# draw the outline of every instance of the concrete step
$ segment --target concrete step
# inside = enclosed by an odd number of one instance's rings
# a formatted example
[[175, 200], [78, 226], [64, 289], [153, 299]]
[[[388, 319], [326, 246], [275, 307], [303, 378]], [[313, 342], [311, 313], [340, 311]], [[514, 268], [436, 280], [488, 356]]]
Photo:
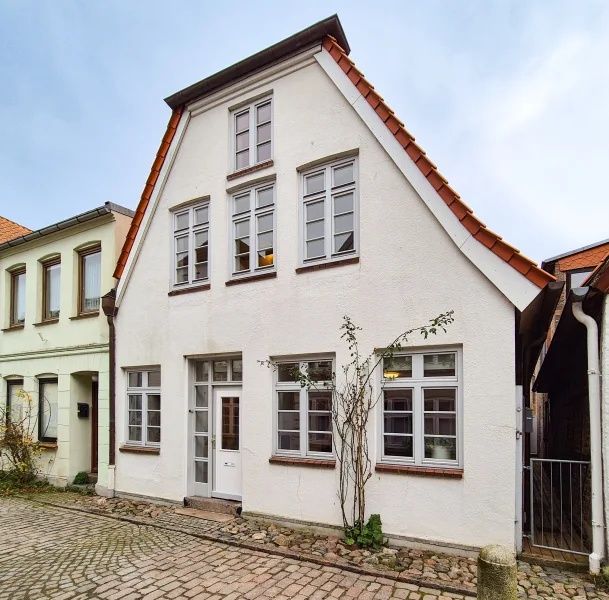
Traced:
[[242, 507], [241, 502], [237, 501], [214, 498], [209, 498], [197, 496], [193, 496], [184, 498], [184, 505], [187, 507], [197, 509], [201, 511], [212, 512], [236, 516], [240, 516]]

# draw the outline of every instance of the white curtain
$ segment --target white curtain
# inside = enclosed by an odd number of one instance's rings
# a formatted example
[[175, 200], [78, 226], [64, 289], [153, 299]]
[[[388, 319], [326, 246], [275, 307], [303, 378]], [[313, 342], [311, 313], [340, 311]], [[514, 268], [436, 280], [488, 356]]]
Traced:
[[46, 438], [57, 438], [58, 410], [58, 383], [44, 382], [41, 387], [40, 409], [41, 431], [41, 437]]
[[50, 267], [49, 268], [47, 274], [47, 318], [55, 318], [59, 317], [60, 305], [60, 281], [61, 265], [55, 265]]
[[26, 274], [24, 273], [16, 277], [16, 286], [14, 302], [14, 323], [23, 323], [25, 320], [25, 304], [26, 282]]
[[84, 256], [84, 279], [83, 310], [88, 312], [98, 310], [100, 305], [101, 287], [101, 252]]

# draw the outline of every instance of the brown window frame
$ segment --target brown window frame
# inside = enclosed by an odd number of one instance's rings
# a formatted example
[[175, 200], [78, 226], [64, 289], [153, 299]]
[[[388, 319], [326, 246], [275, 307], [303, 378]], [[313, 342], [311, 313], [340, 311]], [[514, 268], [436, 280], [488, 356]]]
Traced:
[[[21, 275], [26, 275], [26, 267], [21, 267], [10, 272], [11, 277], [10, 288], [10, 327], [14, 327], [16, 328], [23, 327], [25, 323], [25, 317], [22, 323], [15, 321], [15, 296], [16, 288], [15, 286], [17, 277]], [[26, 286], [27, 284], [27, 275], [26, 277]], [[25, 301], [27, 301], [27, 293], [26, 297]]]
[[[38, 427], [38, 441], [43, 442], [57, 442], [57, 437], [43, 436], [42, 425], [43, 427], [43, 421], [42, 417], [43, 413], [43, 402], [44, 392], [43, 392], [45, 384], [54, 384], [58, 385], [58, 378], [46, 378], [44, 379], [39, 379], [39, 399], [38, 406], [39, 410]], [[59, 402], [57, 402], [56, 410], [58, 410], [58, 406]]]
[[[48, 268], [57, 265], [61, 265], [61, 257], [57, 257], [42, 263], [43, 273], [43, 284], [42, 307], [42, 322], [51, 322], [58, 321], [60, 315], [56, 317], [51, 317], [47, 316], [47, 286]], [[61, 314], [61, 308], [60, 311]]]
[[101, 245], [97, 245], [90, 248], [84, 249], [78, 252], [79, 269], [78, 296], [78, 316], [86, 315], [99, 314], [99, 309], [87, 311], [83, 309], [84, 293], [84, 283], [85, 279], [84, 274], [85, 263], [84, 258], [89, 255], [99, 253], [101, 254]]

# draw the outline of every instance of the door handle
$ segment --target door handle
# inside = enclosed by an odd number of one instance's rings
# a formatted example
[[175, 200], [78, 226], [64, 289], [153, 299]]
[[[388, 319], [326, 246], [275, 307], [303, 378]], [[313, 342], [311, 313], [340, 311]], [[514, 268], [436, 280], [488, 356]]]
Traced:
[[213, 435], [211, 439], [212, 447], [215, 448], [216, 442], [216, 437], [214, 436]]

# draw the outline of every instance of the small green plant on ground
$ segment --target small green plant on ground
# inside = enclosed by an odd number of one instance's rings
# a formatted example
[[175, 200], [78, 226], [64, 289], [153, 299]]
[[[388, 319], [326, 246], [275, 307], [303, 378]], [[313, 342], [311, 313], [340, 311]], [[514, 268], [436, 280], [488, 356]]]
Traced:
[[54, 490], [46, 480], [36, 480], [24, 481], [10, 472], [0, 471], [0, 497], [26, 493], [40, 493]]
[[86, 485], [90, 483], [89, 476], [86, 472], [80, 472], [74, 477], [73, 484], [74, 485]]
[[354, 526], [345, 528], [345, 540], [346, 544], [351, 545], [356, 544], [363, 548], [367, 548], [371, 547], [375, 549], [379, 549], [387, 543], [383, 536], [381, 519], [379, 514], [372, 514], [367, 522], [364, 526], [359, 521], [355, 522]]

